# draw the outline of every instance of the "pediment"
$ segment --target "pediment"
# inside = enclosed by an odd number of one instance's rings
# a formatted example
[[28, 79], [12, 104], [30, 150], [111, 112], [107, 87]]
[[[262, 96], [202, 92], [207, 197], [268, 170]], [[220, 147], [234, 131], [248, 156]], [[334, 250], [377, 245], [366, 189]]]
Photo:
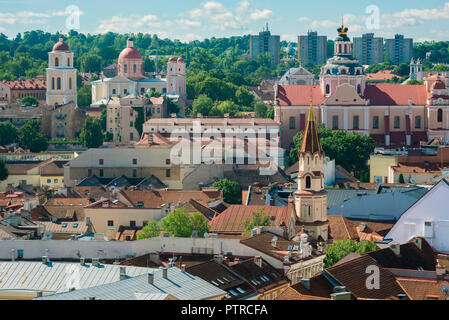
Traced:
[[323, 103], [326, 105], [366, 105], [366, 101], [362, 98], [358, 94], [353, 86], [349, 84], [342, 84], [336, 88], [335, 92]]

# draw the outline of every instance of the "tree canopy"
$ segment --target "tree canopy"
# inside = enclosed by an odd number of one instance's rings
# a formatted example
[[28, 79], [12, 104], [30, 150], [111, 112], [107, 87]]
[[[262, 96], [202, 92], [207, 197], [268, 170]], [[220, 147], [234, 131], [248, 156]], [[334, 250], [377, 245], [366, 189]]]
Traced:
[[5, 122], [0, 122], [0, 145], [4, 146], [7, 145], [17, 142], [18, 142], [19, 135], [18, 137], [18, 131], [14, 125], [9, 121], [3, 121]]
[[157, 221], [153, 220], [152, 220], [148, 222], [147, 225], [142, 228], [138, 234], [137, 239], [138, 237], [138, 240], [150, 238], [157, 237], [160, 235], [160, 227]]
[[[360, 135], [354, 132], [352, 134], [342, 130], [332, 130], [321, 125], [318, 128], [322, 147], [326, 155], [332, 159], [335, 159], [336, 164], [340, 165], [345, 169], [359, 177], [362, 173], [367, 171], [367, 162], [375, 147], [375, 143], [371, 137]], [[290, 164], [295, 163], [298, 159], [298, 153], [302, 144], [303, 132], [301, 131], [296, 134], [294, 138], [294, 146], [290, 150]]]
[[263, 226], [270, 226], [271, 224], [270, 216], [266, 214], [265, 210], [264, 209], [261, 209], [254, 211], [251, 218], [246, 220], [243, 222], [244, 230], [243, 235], [248, 236], [252, 235], [251, 234], [251, 230], [256, 227]]
[[177, 237], [191, 237], [194, 231], [196, 231], [198, 237], [202, 238], [209, 230], [209, 226], [207, 222], [200, 213], [196, 212], [191, 215], [188, 214], [187, 209], [178, 209], [173, 212], [168, 214], [166, 217], [161, 220], [160, 225], [163, 230], [167, 232], [172, 236]]
[[0, 158], [0, 181], [3, 181], [7, 179], [9, 175], [9, 173], [4, 160]]
[[241, 200], [241, 190], [240, 186], [237, 182], [229, 180], [225, 178], [215, 182], [210, 186], [217, 188], [223, 192], [223, 198], [225, 202], [232, 204], [239, 204]]
[[20, 141], [20, 146], [27, 148], [32, 152], [36, 152], [35, 153], [47, 150], [48, 146], [47, 140], [45, 136], [41, 130], [41, 125], [40, 120], [32, 120], [21, 127], [19, 131]]
[[92, 117], [87, 117], [87, 118], [79, 136], [80, 143], [84, 146], [90, 148], [97, 148], [103, 144], [104, 137], [100, 120], [91, 118]]
[[360, 254], [366, 253], [377, 250], [378, 248], [374, 242], [375, 241], [364, 241], [360, 242], [347, 239], [343, 239], [345, 240], [341, 240], [333, 242], [326, 251], [326, 255], [324, 259], [324, 268], [328, 268], [332, 266], [348, 254], [351, 253], [362, 253]]

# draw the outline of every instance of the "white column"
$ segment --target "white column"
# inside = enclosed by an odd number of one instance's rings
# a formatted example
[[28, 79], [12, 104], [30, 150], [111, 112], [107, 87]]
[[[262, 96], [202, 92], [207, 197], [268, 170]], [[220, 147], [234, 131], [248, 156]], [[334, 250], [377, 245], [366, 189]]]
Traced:
[[365, 107], [364, 108], [364, 125], [365, 135], [367, 135], [369, 136], [370, 125], [369, 122], [369, 111], [370, 111], [368, 106], [367, 106]]
[[346, 107], [342, 107], [344, 108], [344, 130], [348, 130], [348, 109]]
[[322, 120], [324, 127], [328, 127], [327, 122], [327, 109], [325, 108], [320, 109], [322, 110]]

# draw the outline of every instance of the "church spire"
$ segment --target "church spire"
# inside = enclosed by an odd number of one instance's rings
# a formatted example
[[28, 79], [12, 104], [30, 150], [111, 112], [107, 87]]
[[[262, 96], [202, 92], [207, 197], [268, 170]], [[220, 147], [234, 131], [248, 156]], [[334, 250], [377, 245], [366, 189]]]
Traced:
[[311, 88], [311, 92], [310, 107], [306, 127], [303, 137], [302, 145], [300, 151], [302, 153], [310, 152], [312, 155], [316, 152], [323, 153], [318, 132], [316, 121], [313, 110], [312, 90]]

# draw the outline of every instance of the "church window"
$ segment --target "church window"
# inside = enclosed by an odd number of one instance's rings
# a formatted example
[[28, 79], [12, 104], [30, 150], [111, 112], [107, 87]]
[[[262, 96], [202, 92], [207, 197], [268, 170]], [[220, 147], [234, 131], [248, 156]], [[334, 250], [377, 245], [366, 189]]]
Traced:
[[289, 125], [290, 129], [295, 129], [295, 119], [294, 117], [290, 117], [289, 121]]
[[124, 73], [127, 73], [127, 64], [124, 64]]
[[353, 129], [359, 129], [359, 116], [354, 116], [353, 119]]
[[343, 45], [339, 44], [339, 50], [338, 50], [340, 54], [342, 51], [342, 46]]
[[326, 86], [325, 92], [326, 90], [326, 94], [329, 94], [330, 92], [330, 86], [328, 83]]
[[135, 63], [133, 66], [133, 72], [136, 73], [137, 71], [137, 66]]
[[373, 129], [378, 129], [379, 127], [379, 118], [378, 116], [374, 116], [373, 119]]
[[357, 93], [360, 94], [361, 94], [361, 85], [359, 85], [361, 84], [357, 85]]
[[67, 58], [67, 66], [70, 66], [70, 58]]
[[328, 69], [326, 72], [326, 74], [330, 75], [331, 73], [332, 72]]
[[318, 160], [318, 158], [316, 155], [315, 160], [315, 166], [317, 166], [318, 162], [317, 164]]
[[308, 176], [306, 178], [306, 189], [310, 189], [311, 187], [311, 178], [312, 177]]
[[72, 87], [72, 80], [73, 79], [69, 78], [69, 88], [71, 91]]
[[345, 69], [341, 69], [340, 73], [342, 74], [346, 74], [347, 73]]
[[308, 206], [308, 215], [310, 218], [311, 214], [311, 206]]
[[415, 128], [421, 128], [421, 118], [420, 116], [416, 116], [415, 119]]
[[332, 118], [332, 129], [334, 130], [338, 130], [338, 115], [334, 115]]
[[360, 75], [360, 70], [358, 69], [357, 68], [356, 75]]
[[56, 78], [52, 77], [52, 90], [56, 89], [55, 88], [55, 79]]
[[59, 59], [57, 56], [55, 59], [55, 66], [58, 67], [59, 65]]
[[61, 79], [59, 76], [57, 79], [57, 90], [60, 90], [61, 88]]
[[399, 129], [400, 127], [400, 118], [399, 116], [395, 116], [394, 119], [394, 128]]
[[443, 120], [443, 111], [442, 109], [438, 109], [437, 114], [437, 120], [438, 122], [442, 122]]
[[116, 89], [112, 89], [112, 94], [116, 94]]

